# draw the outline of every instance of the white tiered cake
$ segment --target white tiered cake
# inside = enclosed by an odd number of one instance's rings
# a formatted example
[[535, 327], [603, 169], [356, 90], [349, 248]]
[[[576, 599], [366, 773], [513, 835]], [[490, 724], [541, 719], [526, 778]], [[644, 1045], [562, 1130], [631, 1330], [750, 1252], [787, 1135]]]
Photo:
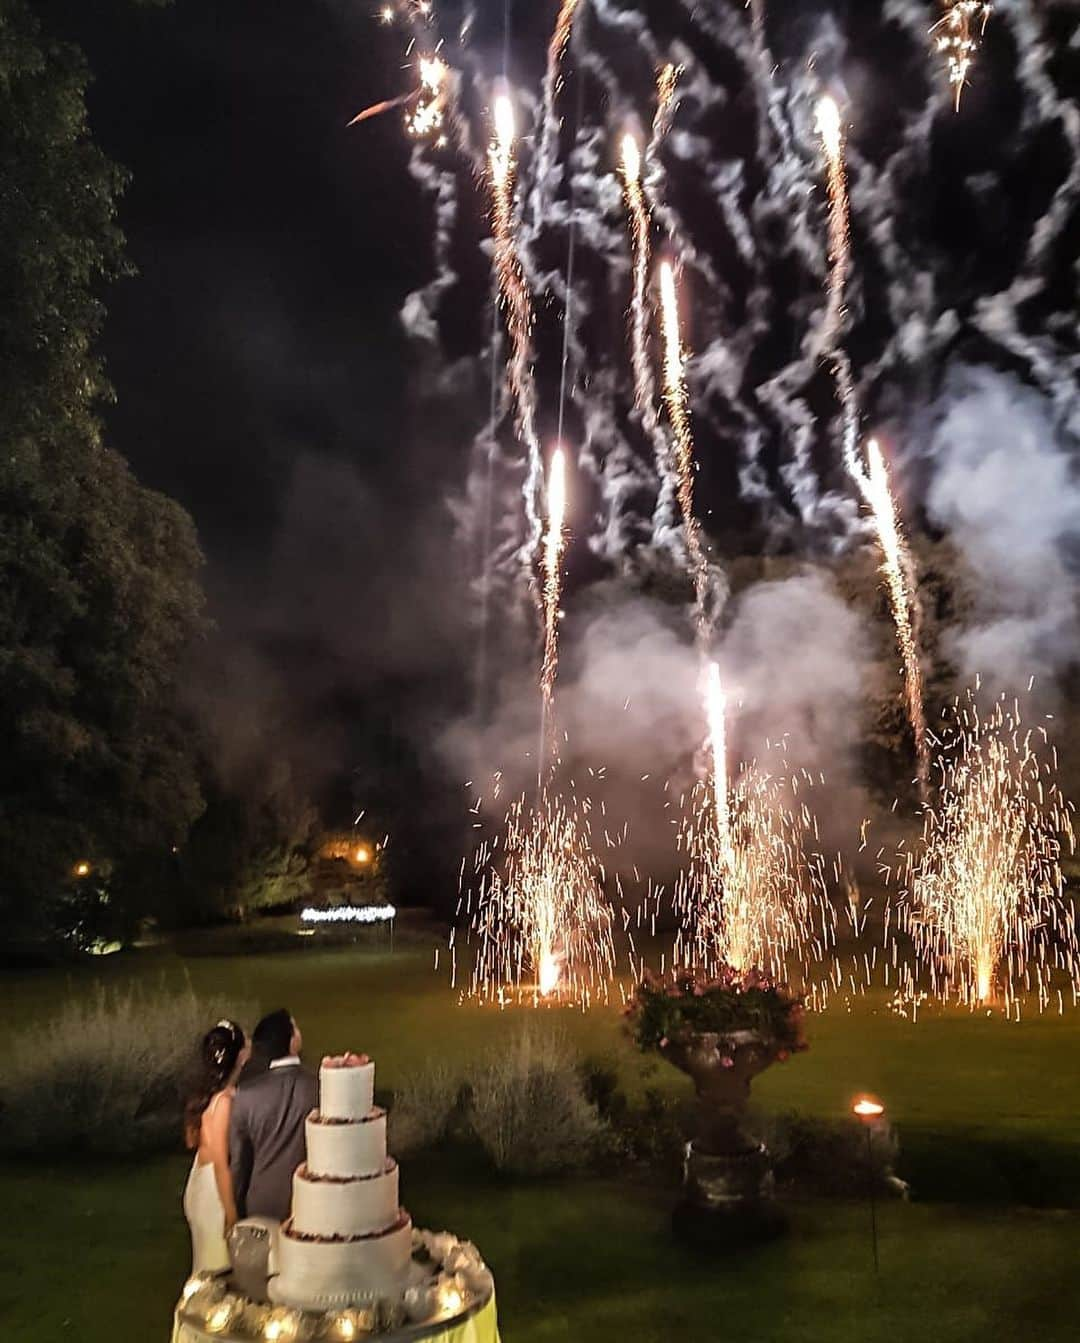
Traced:
[[398, 1167], [386, 1149], [386, 1111], [373, 1106], [374, 1064], [353, 1055], [325, 1060], [320, 1070], [320, 1106], [306, 1120], [306, 1161], [294, 1174], [291, 1217], [282, 1225], [277, 1254], [278, 1273], [270, 1292], [279, 1302], [313, 1311], [355, 1305], [402, 1293], [406, 1286], [412, 1254], [412, 1224], [408, 1213], [398, 1206]]

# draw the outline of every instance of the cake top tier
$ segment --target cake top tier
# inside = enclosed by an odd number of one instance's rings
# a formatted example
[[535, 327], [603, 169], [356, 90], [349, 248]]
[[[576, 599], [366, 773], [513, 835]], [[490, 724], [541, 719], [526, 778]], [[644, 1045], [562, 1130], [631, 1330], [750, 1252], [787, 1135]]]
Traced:
[[322, 1119], [347, 1121], [363, 1119], [372, 1110], [374, 1102], [374, 1065], [367, 1056], [349, 1053], [344, 1055], [324, 1057], [320, 1069], [320, 1088], [319, 1111]]

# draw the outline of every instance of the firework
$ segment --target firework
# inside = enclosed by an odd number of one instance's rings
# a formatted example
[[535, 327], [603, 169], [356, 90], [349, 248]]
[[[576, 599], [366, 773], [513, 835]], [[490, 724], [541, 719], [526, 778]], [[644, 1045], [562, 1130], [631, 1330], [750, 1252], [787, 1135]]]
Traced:
[[649, 432], [655, 429], [657, 418], [654, 404], [655, 390], [647, 343], [647, 289], [650, 254], [650, 230], [649, 217], [641, 182], [641, 153], [635, 137], [629, 133], [624, 136], [622, 144], [622, 167], [626, 200], [631, 231], [633, 264], [633, 285], [630, 317], [632, 363], [635, 389], [635, 403]]
[[474, 858], [475, 885], [464, 893], [460, 912], [468, 916], [473, 953], [470, 994], [482, 1001], [522, 1000], [537, 1003], [544, 999], [585, 1004], [605, 997], [615, 968], [611, 909], [603, 894], [600, 866], [593, 853], [588, 811], [571, 792], [569, 800], [544, 788], [534, 808], [519, 798], [510, 809], [498, 840], [479, 849]]
[[724, 963], [743, 971], [757, 969], [786, 980], [799, 964], [804, 982], [812, 980], [811, 960], [821, 960], [835, 939], [833, 910], [826, 896], [823, 858], [806, 854], [806, 836], [816, 836], [816, 823], [805, 804], [797, 806], [794, 782], [751, 765], [742, 766], [731, 783], [726, 756], [726, 703], [717, 667], [711, 665], [706, 680], [706, 703], [712, 763], [711, 777], [697, 785], [688, 799], [678, 841], [685, 865], [675, 889], [675, 906], [681, 922], [675, 949], [676, 963], [718, 970]]
[[901, 920], [929, 974], [936, 994], [974, 1005], [1001, 995], [1007, 1010], [1029, 992], [1045, 1007], [1055, 977], [1066, 977], [1076, 985], [1077, 943], [1073, 904], [1065, 898], [1060, 861], [1063, 853], [1074, 851], [1073, 809], [1057, 789], [1055, 755], [1044, 761], [1038, 753], [1045, 734], [1024, 729], [1018, 704], [999, 699], [983, 717], [971, 692], [953, 705], [936, 765], [938, 803], [925, 811], [921, 843], [904, 860]]
[[543, 598], [545, 625], [545, 639], [541, 682], [543, 709], [546, 730], [543, 734], [545, 750], [553, 730], [553, 708], [554, 686], [558, 668], [558, 628], [561, 587], [561, 564], [565, 541], [564, 525], [566, 505], [565, 457], [561, 447], [557, 447], [553, 453], [549, 469], [547, 491], [548, 524], [544, 544], [544, 575]]
[[946, 0], [947, 8], [945, 15], [930, 30], [937, 50], [945, 59], [949, 82], [954, 91], [955, 109], [959, 111], [962, 94], [972, 65], [992, 11], [992, 5], [982, 0]]
[[514, 234], [515, 128], [513, 105], [506, 95], [495, 98], [493, 110], [495, 136], [489, 149], [489, 167], [493, 202], [494, 262], [501, 300], [505, 309], [511, 348], [508, 377], [516, 408], [518, 429], [526, 449], [528, 461], [524, 493], [529, 535], [527, 550], [530, 567], [542, 529], [537, 503], [543, 477], [541, 450], [537, 434], [535, 392], [531, 372], [532, 302], [518, 253]]
[[929, 756], [923, 694], [922, 675], [912, 617], [912, 601], [909, 591], [910, 559], [902, 533], [884, 459], [877, 441], [870, 440], [867, 451], [869, 466], [864, 492], [865, 498], [873, 513], [882, 554], [882, 568], [891, 607], [903, 669], [906, 707], [913, 732], [920, 791], [925, 795], [929, 769]]
[[439, 56], [421, 57], [418, 67], [420, 83], [417, 88], [396, 98], [380, 101], [365, 108], [347, 123], [350, 128], [399, 107], [410, 109], [406, 118], [406, 126], [410, 134], [417, 138], [426, 138], [432, 131], [441, 130], [444, 123], [448, 88], [449, 67]]
[[678, 492], [690, 566], [695, 592], [695, 613], [700, 643], [704, 643], [708, 630], [707, 610], [709, 582], [708, 566], [699, 525], [694, 513], [694, 447], [684, 372], [684, 355], [680, 332], [677, 289], [674, 271], [670, 263], [664, 262], [660, 269], [661, 306], [664, 338], [664, 397], [675, 441], [678, 476]]

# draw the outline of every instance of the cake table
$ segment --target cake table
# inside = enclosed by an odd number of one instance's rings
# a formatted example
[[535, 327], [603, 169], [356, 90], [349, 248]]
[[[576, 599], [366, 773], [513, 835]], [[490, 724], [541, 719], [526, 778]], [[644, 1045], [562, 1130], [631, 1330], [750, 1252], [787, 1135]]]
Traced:
[[374, 1104], [374, 1066], [366, 1056], [350, 1054], [325, 1058], [320, 1069], [319, 1106], [305, 1120], [306, 1159], [294, 1172], [291, 1211], [284, 1223], [247, 1218], [230, 1232], [231, 1270], [195, 1274], [185, 1286], [174, 1316], [173, 1343], [344, 1343], [372, 1339], [392, 1343], [432, 1339], [460, 1343], [498, 1343], [493, 1277], [474, 1246], [450, 1233], [419, 1231], [399, 1203], [399, 1171], [386, 1145], [386, 1112]]

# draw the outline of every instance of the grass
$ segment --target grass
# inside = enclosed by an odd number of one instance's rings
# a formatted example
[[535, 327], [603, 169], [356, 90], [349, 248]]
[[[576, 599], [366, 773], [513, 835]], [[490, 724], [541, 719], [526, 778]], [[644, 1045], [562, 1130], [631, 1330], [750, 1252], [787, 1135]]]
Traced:
[[[959, 1012], [926, 1015], [917, 1025], [896, 1017], [880, 1001], [864, 1000], [809, 1020], [811, 1050], [759, 1079], [754, 1093], [761, 1106], [839, 1115], [859, 1089], [885, 1098], [902, 1140], [901, 1174], [912, 1181], [916, 1202], [882, 1209], [882, 1277], [873, 1279], [864, 1206], [827, 1203], [797, 1206], [787, 1241], [730, 1262], [686, 1259], [668, 1236], [669, 1191], [596, 1179], [502, 1185], [448, 1160], [413, 1159], [403, 1167], [403, 1194], [418, 1223], [474, 1237], [495, 1270], [506, 1343], [750, 1336], [762, 1340], [893, 1340], [1072, 1339], [1080, 1296], [1073, 1271], [1080, 1213], [1045, 1210], [1080, 1205], [1080, 1165], [1074, 1137], [1080, 1102], [1080, 1075], [1073, 1064], [1080, 1037], [1080, 1015], [1033, 1017], [1018, 1025]], [[4, 1195], [0, 1225], [0, 1316], [7, 1336], [40, 1343], [77, 1337], [85, 1343], [163, 1338], [189, 1253], [179, 1199], [187, 1166], [171, 1157], [122, 1163], [9, 1165], [0, 1174]], [[342, 951], [183, 960], [169, 953], [114, 958], [88, 970], [4, 976], [9, 1027], [43, 1021], [68, 997], [93, 992], [97, 984], [183, 987], [293, 1010], [304, 1030], [310, 1060], [327, 1050], [362, 1047], [378, 1059], [380, 1086], [392, 1088], [431, 1057], [452, 1063], [508, 1038], [518, 1013], [460, 1007], [427, 952]], [[553, 1013], [583, 1051], [616, 1058], [628, 1088], [683, 1085], [677, 1074], [640, 1058], [621, 1037], [615, 1012]], [[1044, 1204], [1040, 1212], [1015, 1206], [1017, 1202]]]

